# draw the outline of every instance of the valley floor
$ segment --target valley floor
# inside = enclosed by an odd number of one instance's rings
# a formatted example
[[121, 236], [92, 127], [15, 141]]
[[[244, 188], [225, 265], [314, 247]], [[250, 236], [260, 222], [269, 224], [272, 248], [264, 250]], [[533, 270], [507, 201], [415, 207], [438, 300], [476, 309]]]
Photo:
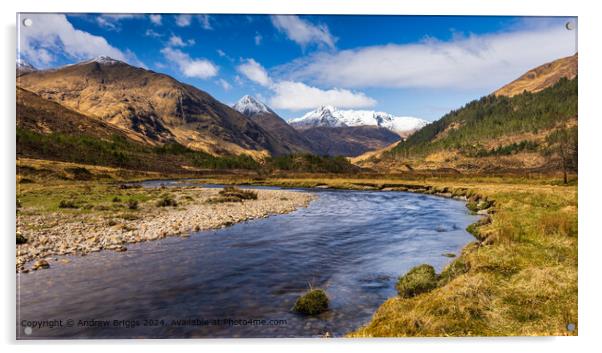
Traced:
[[[562, 185], [557, 178], [487, 177], [461, 176], [437, 177], [374, 177], [315, 175], [309, 176], [259, 178], [227, 176], [201, 179], [200, 183], [272, 185], [286, 187], [326, 187], [350, 189], [410, 191], [466, 199], [468, 207], [484, 215], [483, 220], [467, 229], [475, 235], [475, 241], [465, 247], [461, 255], [439, 274], [437, 288], [411, 298], [392, 297], [381, 306], [367, 325], [348, 335], [354, 337], [408, 336], [494, 336], [576, 335], [578, 331], [577, 302], [578, 237], [577, 230], [578, 197], [576, 183]], [[307, 204], [312, 195], [283, 191], [259, 191], [259, 201], [248, 201], [232, 206], [198, 206], [218, 190], [196, 189], [167, 190], [179, 201], [177, 209], [152, 207], [158, 199], [165, 197], [165, 190], [118, 189], [117, 183], [57, 181], [43, 181], [26, 169], [20, 169], [25, 173], [18, 177], [18, 230], [31, 238], [32, 244], [17, 246], [18, 270], [26, 260], [55, 254], [62, 246], [80, 249], [82, 244], [91, 248], [135, 240], [139, 237], [153, 238], [168, 234], [186, 233], [198, 225], [204, 228], [218, 227], [228, 223], [272, 213], [286, 212]], [[82, 208], [77, 216], [70, 210], [58, 212], [57, 206], [62, 199], [81, 198], [93, 207], [88, 213]], [[138, 200], [142, 210], [130, 210], [125, 206], [112, 206], [114, 197], [121, 198], [120, 205], [130, 199]], [[82, 221], [94, 224], [91, 231], [77, 231]], [[169, 224], [161, 229], [156, 219], [167, 219]], [[146, 224], [147, 233], [132, 229]], [[100, 205], [111, 208], [104, 211], [93, 209]], [[575, 330], [566, 330], [569, 324], [575, 324]], [[108, 229], [114, 230], [104, 236], [100, 234]], [[103, 211], [108, 217], [98, 216]]]

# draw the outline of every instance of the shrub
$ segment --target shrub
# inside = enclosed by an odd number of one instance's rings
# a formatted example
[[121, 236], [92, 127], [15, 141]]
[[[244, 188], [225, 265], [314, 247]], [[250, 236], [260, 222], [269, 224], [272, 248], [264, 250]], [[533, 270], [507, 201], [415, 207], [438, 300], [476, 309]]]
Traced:
[[399, 278], [396, 288], [400, 296], [406, 298], [415, 296], [422, 293], [427, 292], [435, 288], [437, 284], [437, 277], [434, 268], [426, 263], [413, 268], [407, 273]]
[[176, 207], [177, 205], [177, 201], [173, 198], [171, 196], [165, 195], [158, 201], [157, 202], [157, 207], [167, 207], [171, 206], [172, 207]]
[[139, 205], [139, 202], [137, 200], [131, 199], [127, 201], [127, 206], [130, 210], [134, 210], [138, 209]]
[[306, 293], [298, 298], [293, 308], [294, 311], [300, 313], [310, 315], [316, 315], [328, 310], [329, 301], [327, 295], [323, 290], [319, 289], [311, 289]]
[[116, 196], [112, 199], [112, 202], [117, 203], [121, 202], [122, 201], [120, 197]]
[[80, 207], [72, 200], [61, 200], [59, 203], [58, 207], [61, 208], [67, 208], [76, 209]]

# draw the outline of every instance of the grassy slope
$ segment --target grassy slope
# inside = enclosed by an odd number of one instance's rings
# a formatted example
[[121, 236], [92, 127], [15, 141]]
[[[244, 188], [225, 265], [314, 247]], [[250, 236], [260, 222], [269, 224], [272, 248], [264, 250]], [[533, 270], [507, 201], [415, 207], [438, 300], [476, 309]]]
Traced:
[[[577, 323], [577, 185], [563, 186], [552, 180], [501, 178], [447, 178], [416, 180], [385, 179], [379, 180], [325, 178], [245, 180], [249, 182], [285, 186], [313, 186], [326, 184], [333, 187], [359, 189], [432, 186], [422, 192], [464, 189], [495, 201], [495, 211], [490, 224], [477, 228], [478, 240], [465, 247], [463, 254], [446, 269], [439, 287], [430, 292], [409, 299], [391, 298], [380, 307], [368, 325], [349, 335], [353, 337], [390, 336], [442, 336], [559, 335], [572, 334], [565, 329], [568, 323]], [[238, 183], [244, 180], [229, 180]]]

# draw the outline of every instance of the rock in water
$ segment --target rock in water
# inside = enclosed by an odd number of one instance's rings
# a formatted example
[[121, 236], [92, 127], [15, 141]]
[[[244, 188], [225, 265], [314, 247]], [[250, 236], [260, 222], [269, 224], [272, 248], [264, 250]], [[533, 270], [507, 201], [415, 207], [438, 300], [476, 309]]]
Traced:
[[33, 270], [43, 269], [47, 269], [51, 266], [49, 264], [46, 260], [42, 259], [35, 262], [32, 267]]
[[311, 289], [310, 291], [300, 297], [296, 302], [293, 308], [294, 311], [300, 313], [310, 315], [316, 315], [328, 310], [329, 301], [327, 295], [323, 290], [319, 289]]

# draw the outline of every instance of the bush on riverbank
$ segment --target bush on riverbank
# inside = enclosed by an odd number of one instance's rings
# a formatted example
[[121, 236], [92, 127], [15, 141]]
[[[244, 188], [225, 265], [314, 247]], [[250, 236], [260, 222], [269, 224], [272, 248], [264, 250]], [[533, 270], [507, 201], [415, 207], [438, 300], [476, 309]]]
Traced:
[[301, 296], [296, 302], [293, 308], [293, 311], [304, 314], [311, 315], [315, 315], [319, 314], [328, 310], [329, 301], [327, 295], [323, 290], [319, 289], [310, 289], [307, 293]]
[[400, 296], [406, 298], [415, 296], [422, 293], [427, 292], [433, 289], [437, 286], [437, 276], [433, 267], [427, 264], [423, 264], [413, 268], [407, 273], [399, 278], [396, 288]]

